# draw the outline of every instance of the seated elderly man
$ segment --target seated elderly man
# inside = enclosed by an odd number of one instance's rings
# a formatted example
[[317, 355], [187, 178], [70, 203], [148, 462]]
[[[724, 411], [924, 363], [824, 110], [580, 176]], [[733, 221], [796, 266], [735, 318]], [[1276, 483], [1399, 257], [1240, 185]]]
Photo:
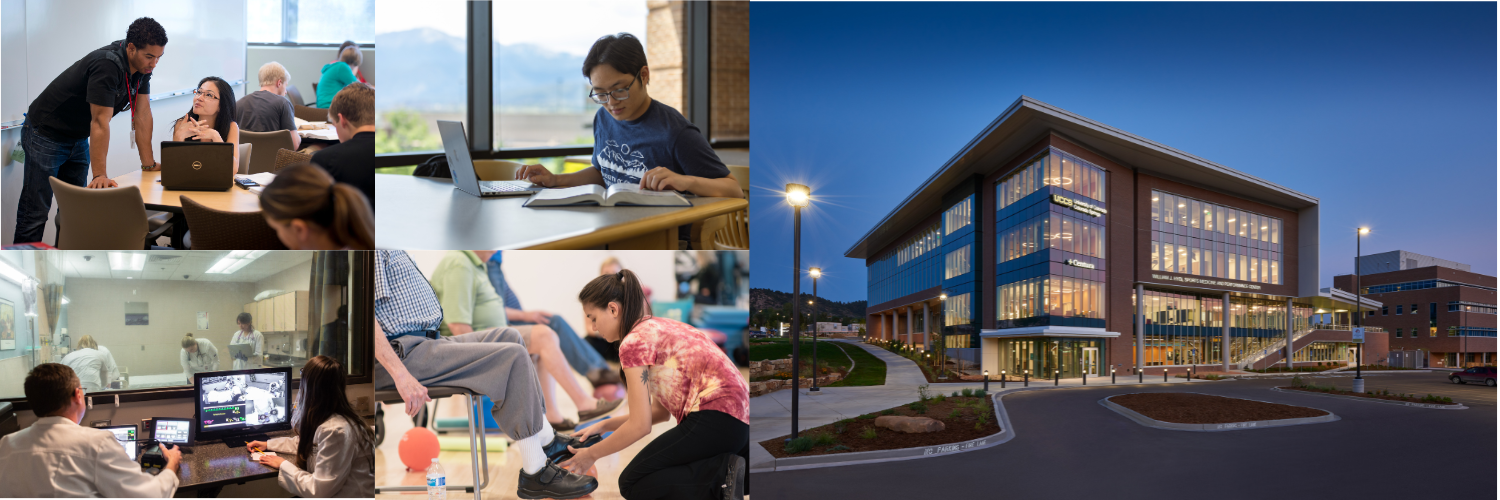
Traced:
[[45, 363], [34, 368], [24, 380], [24, 393], [38, 419], [30, 426], [0, 439], [0, 496], [53, 498], [58, 497], [171, 498], [179, 483], [180, 450], [170, 445], [162, 447], [167, 463], [162, 472], [153, 476], [130, 458], [112, 432], [80, 425], [86, 411], [85, 394], [80, 381], [71, 368], [57, 363]]

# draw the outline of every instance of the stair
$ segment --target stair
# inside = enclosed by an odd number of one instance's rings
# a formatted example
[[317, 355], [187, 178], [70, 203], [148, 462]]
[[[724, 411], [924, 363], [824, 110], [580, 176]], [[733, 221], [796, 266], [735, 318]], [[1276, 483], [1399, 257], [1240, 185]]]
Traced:
[[[1283, 339], [1262, 350], [1252, 353], [1236, 363], [1236, 367], [1241, 370], [1252, 368], [1267, 368], [1279, 362], [1284, 362], [1284, 354], [1287, 340]], [[1297, 343], [1313, 331], [1312, 327], [1306, 327], [1293, 332], [1292, 339], [1294, 352], [1306, 346], [1309, 342]]]

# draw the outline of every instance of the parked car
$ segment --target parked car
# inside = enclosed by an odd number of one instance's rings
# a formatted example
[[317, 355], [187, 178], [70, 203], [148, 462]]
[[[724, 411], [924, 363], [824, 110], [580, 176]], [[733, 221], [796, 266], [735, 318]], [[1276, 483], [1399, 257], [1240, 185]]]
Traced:
[[1460, 372], [1457, 372], [1449, 376], [1451, 382], [1457, 384], [1463, 384], [1471, 382], [1478, 383], [1482, 383], [1490, 387], [1496, 387], [1496, 367], [1491, 366], [1489, 367], [1472, 367]]

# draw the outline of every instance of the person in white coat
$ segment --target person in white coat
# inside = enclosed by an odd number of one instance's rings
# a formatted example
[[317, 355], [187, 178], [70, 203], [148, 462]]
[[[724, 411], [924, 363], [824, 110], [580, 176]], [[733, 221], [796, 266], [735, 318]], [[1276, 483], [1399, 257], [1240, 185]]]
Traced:
[[64, 364], [46, 363], [35, 367], [24, 380], [24, 393], [38, 419], [29, 427], [0, 438], [0, 497], [69, 497], [168, 498], [173, 496], [179, 484], [181, 453], [175, 446], [167, 446], [162, 450], [167, 463], [162, 472], [154, 476], [142, 470], [139, 464], [131, 460], [112, 432], [79, 425], [86, 412], [85, 395], [78, 376]]
[[261, 367], [261, 359], [263, 355], [264, 335], [253, 327], [251, 314], [241, 312], [236, 319], [236, 323], [239, 329], [232, 334], [230, 345], [239, 344], [253, 344], [253, 356], [243, 359], [235, 358], [232, 365], [234, 370], [241, 370]]
[[247, 443], [249, 450], [268, 450], [276, 452], [281, 456], [262, 455], [260, 463], [279, 470], [278, 483], [291, 494], [303, 497], [372, 497], [374, 493], [374, 437], [372, 431], [354, 411], [345, 394], [346, 380], [343, 366], [333, 358], [321, 355], [310, 359], [303, 368], [298, 400], [291, 422], [296, 436]]
[[103, 350], [91, 336], [85, 335], [80, 338], [77, 343], [77, 348], [65, 356], [61, 362], [71, 368], [79, 378], [83, 387], [86, 392], [96, 392], [110, 389], [110, 383], [120, 377], [119, 371], [111, 354]]
[[196, 339], [190, 332], [181, 341], [180, 363], [184, 371], [188, 385], [194, 384], [194, 377], [195, 373], [218, 371], [219, 367], [218, 351], [211, 341], [207, 339]]

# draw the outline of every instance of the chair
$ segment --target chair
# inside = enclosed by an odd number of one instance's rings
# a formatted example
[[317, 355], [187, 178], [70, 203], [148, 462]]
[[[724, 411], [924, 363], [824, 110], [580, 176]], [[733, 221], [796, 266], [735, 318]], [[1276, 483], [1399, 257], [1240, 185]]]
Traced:
[[[465, 388], [437, 386], [427, 386], [428, 395], [436, 405], [436, 400], [459, 395], [467, 396], [469, 404], [468, 416], [471, 462], [473, 469], [473, 477], [477, 479], [482, 478], [478, 485], [461, 485], [447, 484], [447, 490], [463, 489], [465, 493], [473, 492], [475, 500], [481, 500], [483, 490], [489, 483], [487, 456], [487, 445], [483, 419], [480, 415], [482, 408], [480, 396]], [[380, 403], [399, 403], [403, 401], [397, 390], [375, 390], [376, 401]], [[388, 492], [426, 491], [426, 486], [375, 486], [375, 493]], [[433, 422], [437, 418], [429, 418], [428, 422]], [[378, 419], [376, 424], [384, 426]]]
[[[733, 213], [714, 217], [693, 225], [693, 239], [696, 248], [706, 250], [712, 249], [723, 250], [749, 250], [748, 210], [741, 210]], [[737, 180], [745, 198], [749, 197], [749, 170], [747, 166], [728, 165], [731, 175]]]
[[185, 196], [180, 196], [181, 203], [191, 239], [187, 246], [191, 249], [204, 250], [286, 250], [287, 248], [279, 239], [274, 229], [267, 224], [261, 212], [226, 212], [210, 208]]
[[287, 149], [278, 149], [272, 171], [277, 172], [289, 166], [296, 165], [309, 162], [313, 158], [311, 154], [294, 151]]
[[253, 148], [253, 144], [247, 142], [239, 145], [240, 150], [239, 155], [240, 160], [236, 171], [240, 174], [248, 174], [249, 170], [251, 155]]
[[294, 103], [293, 105], [294, 111], [294, 117], [313, 122], [324, 122], [328, 121], [327, 109], [310, 107]]
[[303, 98], [300, 92], [294, 84], [288, 84], [286, 88], [286, 96], [290, 102], [296, 105], [305, 105], [306, 102]]
[[269, 153], [281, 149], [293, 149], [292, 139], [286, 131], [282, 130], [267, 132], [251, 132], [241, 130], [240, 135], [240, 143], [247, 143], [258, 146], [252, 149], [258, 149], [268, 154], [252, 156], [246, 174], [253, 174], [273, 171], [275, 159], [275, 155]]
[[498, 181], [515, 180], [515, 173], [523, 164], [514, 161], [498, 160], [474, 160], [473, 162], [477, 177], [483, 181]]
[[[90, 189], [71, 185], [54, 177], [48, 178], [58, 202], [58, 214], [53, 224], [57, 228], [55, 246], [60, 249], [81, 250], [124, 250], [149, 249], [155, 240], [174, 227], [172, 223], [163, 223], [155, 231], [148, 231], [147, 215], [139, 190], [133, 187], [102, 189]], [[67, 225], [62, 224], [65, 214], [78, 214], [77, 220]]]

